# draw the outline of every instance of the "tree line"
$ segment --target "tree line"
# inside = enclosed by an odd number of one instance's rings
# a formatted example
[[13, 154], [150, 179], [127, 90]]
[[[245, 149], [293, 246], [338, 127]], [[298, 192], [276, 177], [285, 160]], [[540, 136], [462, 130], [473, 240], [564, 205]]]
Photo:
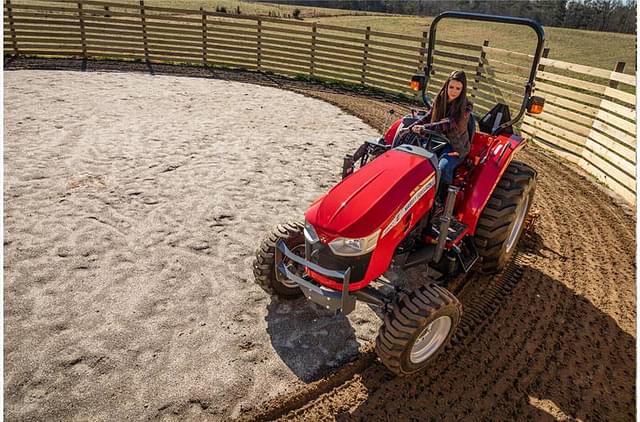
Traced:
[[[472, 0], [301, 0], [277, 0], [282, 4], [343, 9], [363, 11], [424, 16], [434, 16], [444, 11], [451, 10], [531, 18], [543, 25], [579, 29], [611, 32], [636, 33], [636, 0], [512, 0], [494, 1]], [[253, 0], [259, 2], [271, 2], [274, 0]]]

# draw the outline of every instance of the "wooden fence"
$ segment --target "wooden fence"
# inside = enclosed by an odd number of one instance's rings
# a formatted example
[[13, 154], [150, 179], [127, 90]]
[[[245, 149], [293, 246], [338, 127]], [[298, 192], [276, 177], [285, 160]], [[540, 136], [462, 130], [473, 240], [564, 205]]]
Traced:
[[631, 203], [636, 202], [636, 76], [620, 73], [624, 65], [619, 63], [614, 71], [578, 65], [548, 58], [542, 60], [536, 82], [537, 92], [546, 99], [545, 110], [540, 116], [526, 116], [521, 127], [523, 133], [532, 137], [542, 145], [583, 168]]
[[379, 88], [383, 90], [414, 95], [409, 89], [408, 80], [422, 65], [427, 34], [416, 37], [378, 32], [367, 29], [352, 29], [302, 21], [239, 15], [230, 15], [202, 10], [188, 10], [148, 6], [142, 1], [137, 5], [89, 0], [53, 0], [44, 5], [32, 5], [12, 3], [8, 0], [5, 4], [4, 28], [6, 53], [85, 57], [104, 57], [147, 60], [151, 62], [178, 62], [248, 69], [294, 76], [301, 75], [332, 79]]
[[[286, 75], [330, 79], [374, 88], [393, 93], [415, 96], [408, 86], [409, 78], [424, 65], [428, 32], [411, 36], [292, 20], [218, 13], [202, 10], [190, 10], [148, 6], [141, 0], [138, 5], [94, 0], [54, 0], [25, 4], [4, 0], [4, 54], [130, 59], [152, 62], [176, 62], [245, 69]], [[628, 75], [544, 58], [537, 82], [538, 92], [548, 100], [542, 116], [526, 116], [521, 131], [592, 173], [631, 202], [635, 202], [635, 95], [616, 88], [616, 83], [635, 88], [635, 78]], [[530, 55], [493, 48], [487, 40], [477, 45], [438, 41], [434, 53], [435, 73], [428, 88], [430, 94], [435, 94], [451, 70], [464, 69], [469, 77], [469, 94], [473, 99], [476, 113], [481, 115], [498, 102], [507, 103], [513, 111], [519, 109], [531, 59]], [[581, 79], [573, 73], [588, 77]]]

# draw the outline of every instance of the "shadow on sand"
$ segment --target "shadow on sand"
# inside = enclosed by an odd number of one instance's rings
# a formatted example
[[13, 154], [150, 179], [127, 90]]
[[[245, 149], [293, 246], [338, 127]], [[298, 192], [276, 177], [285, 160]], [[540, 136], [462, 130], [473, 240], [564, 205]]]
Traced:
[[326, 375], [333, 370], [356, 358], [359, 352], [359, 345], [356, 339], [355, 332], [348, 319], [342, 314], [334, 315], [310, 302], [305, 297], [293, 300], [284, 300], [274, 296], [267, 308], [267, 331], [271, 338], [272, 346], [286, 365], [304, 382], [312, 382]]
[[582, 420], [635, 421], [635, 338], [620, 328], [616, 321], [559, 281], [534, 268], [524, 267], [523, 278], [503, 304], [491, 323], [482, 328], [463, 345], [444, 355], [423, 372], [408, 378], [395, 378], [378, 363], [363, 373], [362, 381], [369, 390], [369, 398], [352, 411], [338, 415], [340, 420], [505, 420]]

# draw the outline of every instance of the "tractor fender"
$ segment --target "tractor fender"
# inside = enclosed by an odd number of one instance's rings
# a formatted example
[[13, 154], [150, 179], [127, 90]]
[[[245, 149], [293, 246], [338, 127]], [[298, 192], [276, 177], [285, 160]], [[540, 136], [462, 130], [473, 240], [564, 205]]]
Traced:
[[402, 118], [397, 120], [389, 127], [384, 136], [385, 143], [388, 145], [392, 145], [395, 138], [402, 124]]
[[465, 194], [458, 208], [458, 219], [468, 226], [468, 233], [474, 236], [478, 220], [498, 183], [513, 158], [514, 154], [522, 148], [527, 141], [519, 135], [513, 134], [511, 135], [498, 135], [491, 144], [485, 156], [475, 168], [465, 189]]

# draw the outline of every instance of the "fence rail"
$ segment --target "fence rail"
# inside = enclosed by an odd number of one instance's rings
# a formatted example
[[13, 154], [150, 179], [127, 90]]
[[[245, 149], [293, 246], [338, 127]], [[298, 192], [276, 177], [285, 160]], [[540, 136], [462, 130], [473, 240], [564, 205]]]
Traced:
[[[4, 54], [14, 54], [145, 60], [151, 62], [181, 62], [211, 66], [223, 66], [295, 76], [303, 75], [342, 81], [415, 97], [407, 85], [410, 77], [423, 67], [428, 33], [412, 36], [309, 22], [243, 15], [230, 15], [208, 11], [149, 6], [142, 0], [138, 4], [88, 0], [49, 0], [43, 5], [25, 4], [4, 0]], [[636, 193], [635, 170], [636, 163], [635, 76], [622, 73], [624, 63], [611, 70], [590, 67], [548, 58], [549, 48], [545, 50], [536, 81], [536, 92], [546, 98], [545, 112], [538, 116], [526, 116], [519, 130], [543, 146], [584, 168], [630, 202], [635, 203]], [[530, 55], [491, 47], [489, 40], [477, 45], [438, 40], [434, 54], [434, 73], [427, 93], [434, 95], [452, 70], [466, 70], [469, 81], [469, 91], [476, 114], [483, 114], [499, 102], [506, 103], [513, 110], [520, 108], [531, 59]]]
[[526, 116], [521, 127], [522, 132], [532, 137], [542, 145], [583, 168], [631, 203], [636, 203], [636, 130], [635, 95], [628, 91], [635, 91], [636, 82], [634, 76], [621, 73], [624, 66], [619, 63], [613, 71], [573, 64], [557, 60], [544, 59], [540, 62], [544, 69], [539, 78], [537, 89], [540, 94], [546, 98], [545, 112], [539, 116]]

